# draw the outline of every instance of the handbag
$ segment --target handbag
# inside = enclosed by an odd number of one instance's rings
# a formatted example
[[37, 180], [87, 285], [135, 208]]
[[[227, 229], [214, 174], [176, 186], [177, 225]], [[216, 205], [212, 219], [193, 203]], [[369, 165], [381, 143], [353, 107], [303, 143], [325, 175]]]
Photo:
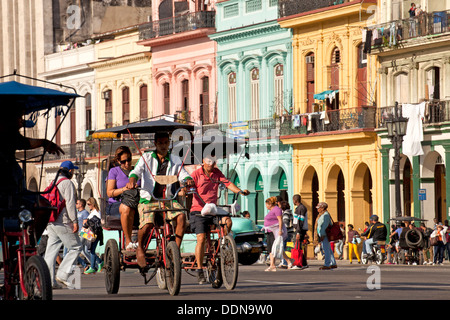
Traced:
[[271, 252], [275, 259], [282, 259], [283, 257], [284, 247], [283, 240], [282, 236], [277, 236], [273, 244]]
[[438, 238], [436, 237], [431, 237], [430, 240], [430, 245], [433, 246], [437, 246], [438, 244]]
[[293, 261], [293, 265], [301, 267], [303, 267], [302, 261], [303, 259], [303, 250], [301, 250], [300, 242], [298, 239], [296, 242], [295, 248], [291, 249], [291, 258]]
[[326, 234], [329, 241], [335, 241], [339, 240], [343, 238], [343, 236], [342, 232], [340, 228], [339, 222], [334, 222], [330, 214], [330, 217], [332, 224], [326, 228]]
[[79, 233], [80, 236], [85, 239], [92, 242], [96, 240], [97, 236], [93, 233], [91, 229], [89, 228], [82, 227]]

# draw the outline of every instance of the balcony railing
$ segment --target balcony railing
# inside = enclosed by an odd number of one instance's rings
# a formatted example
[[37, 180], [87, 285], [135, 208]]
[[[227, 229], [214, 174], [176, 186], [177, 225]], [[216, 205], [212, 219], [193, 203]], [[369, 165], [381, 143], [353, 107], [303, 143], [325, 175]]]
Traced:
[[215, 28], [215, 11], [200, 11], [196, 12], [160, 20], [143, 24], [139, 28], [139, 36], [140, 40], [151, 39], [163, 36], [175, 34], [190, 31], [202, 28]]
[[372, 106], [363, 106], [363, 107], [347, 109], [335, 110], [307, 114], [291, 115], [291, 119], [287, 119], [282, 123], [280, 135], [291, 135], [323, 133], [335, 133], [333, 132], [361, 129], [376, 129], [376, 107]]
[[[428, 102], [426, 106], [424, 112], [423, 124], [426, 126], [434, 125], [438, 125], [442, 123], [450, 121], [450, 100], [436, 100]], [[392, 106], [387, 107], [379, 108], [377, 114], [377, 128], [386, 128], [386, 120], [390, 118], [394, 111], [394, 107]]]
[[281, 18], [290, 16], [315, 10], [340, 4], [350, 1], [346, 0], [321, 0], [309, 1], [301, 0], [303, 1], [295, 0], [278, 0], [279, 10], [279, 17]]
[[372, 49], [389, 48], [397, 47], [401, 44], [408, 40], [423, 37], [436, 36], [450, 32], [450, 11], [441, 11], [443, 12], [424, 13], [420, 15], [406, 19], [394, 21], [373, 26], [369, 28], [372, 34], [371, 43]]

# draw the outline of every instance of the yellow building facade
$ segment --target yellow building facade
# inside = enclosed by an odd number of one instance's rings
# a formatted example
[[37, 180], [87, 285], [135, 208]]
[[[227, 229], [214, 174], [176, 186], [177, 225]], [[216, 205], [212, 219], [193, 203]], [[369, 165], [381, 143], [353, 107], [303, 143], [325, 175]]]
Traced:
[[97, 121], [97, 129], [116, 126], [149, 118], [153, 115], [153, 109], [151, 96], [152, 88], [151, 53], [149, 47], [145, 47], [137, 44], [139, 40], [139, 32], [137, 27], [131, 27], [118, 31], [114, 31], [103, 35], [104, 40], [96, 45], [96, 62], [89, 65], [95, 70], [95, 79], [97, 96], [96, 96], [98, 108]]
[[376, 108], [377, 64], [376, 59], [367, 55], [364, 50], [364, 37], [367, 21], [370, 17], [369, 7], [376, 5], [375, 1], [352, 1], [339, 4], [313, 8], [299, 8], [297, 13], [289, 13], [279, 19], [280, 26], [293, 29], [294, 107], [292, 118], [281, 134], [282, 143], [293, 145], [294, 192], [301, 195], [303, 204], [308, 208], [309, 230], [314, 234], [314, 224], [317, 216], [316, 203], [323, 201], [328, 203], [330, 213], [335, 221], [342, 221], [347, 229], [347, 224], [353, 224], [356, 230], [364, 228], [364, 222], [368, 221], [371, 214], [378, 214], [383, 221], [381, 201], [381, 158], [379, 150], [379, 139], [375, 131], [377, 115]]

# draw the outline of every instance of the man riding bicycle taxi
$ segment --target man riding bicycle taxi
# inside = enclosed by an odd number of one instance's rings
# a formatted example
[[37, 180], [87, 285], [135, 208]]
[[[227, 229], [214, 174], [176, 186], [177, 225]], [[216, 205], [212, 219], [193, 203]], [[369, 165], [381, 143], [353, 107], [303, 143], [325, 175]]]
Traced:
[[[192, 184], [192, 178], [184, 168], [182, 160], [178, 157], [170, 153], [169, 149], [170, 145], [169, 133], [155, 133], [154, 140], [156, 151], [144, 153], [135, 166], [129, 175], [129, 181], [125, 188], [130, 189], [136, 188], [138, 179], [141, 181], [140, 198], [138, 209], [140, 221], [138, 235], [138, 245], [136, 251], [137, 262], [140, 268], [144, 268], [146, 264], [144, 243], [152, 228], [155, 222], [156, 214], [162, 214], [153, 210], [159, 209], [159, 203], [157, 199], [167, 198], [172, 198], [177, 190], [177, 183], [165, 185], [159, 183], [155, 180], [155, 176], [177, 176], [178, 182], [186, 181], [187, 185]], [[179, 247], [183, 238], [186, 226], [186, 217], [181, 204], [175, 201], [160, 203], [169, 209], [182, 209], [179, 211], [167, 211], [167, 218], [173, 222], [175, 229], [176, 242]], [[173, 208], [169, 208], [171, 203], [173, 203]], [[151, 199], [153, 194], [155, 199]]]
[[[223, 183], [229, 190], [235, 193], [242, 192], [243, 195], [249, 195], [248, 189], [243, 191], [227, 179], [219, 169], [215, 167], [216, 161], [215, 156], [205, 156], [203, 160], [202, 166], [193, 172], [192, 175], [198, 195], [196, 194], [193, 195], [190, 218], [190, 222], [191, 230], [196, 233], [197, 241], [195, 252], [195, 257], [198, 264], [198, 280], [200, 285], [206, 282], [203, 272], [201, 268], [204, 257], [206, 239], [206, 235], [209, 231], [210, 227], [213, 223], [213, 216], [205, 216], [199, 215], [206, 204], [217, 204], [219, 183]], [[222, 218], [222, 223], [226, 224], [225, 232], [231, 231], [232, 223], [232, 219], [228, 216]]]

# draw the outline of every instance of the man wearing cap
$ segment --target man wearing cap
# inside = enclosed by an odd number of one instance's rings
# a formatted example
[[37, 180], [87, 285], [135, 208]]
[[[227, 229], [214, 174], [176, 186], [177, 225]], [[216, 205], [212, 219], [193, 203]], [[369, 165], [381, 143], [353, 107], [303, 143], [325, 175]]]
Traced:
[[[243, 191], [227, 179], [219, 169], [215, 167], [216, 159], [213, 155], [204, 157], [202, 166], [193, 172], [192, 175], [198, 195], [194, 194], [192, 201], [190, 220], [191, 230], [196, 233], [197, 241], [195, 252], [196, 262], [203, 261], [206, 241], [206, 235], [209, 231], [212, 224], [213, 216], [201, 216], [199, 215], [206, 204], [217, 204], [218, 198], [218, 194], [219, 182], [224, 184], [228, 189], [235, 193], [241, 192], [245, 195], [249, 194], [248, 190]], [[223, 217], [222, 222], [226, 224], [227, 228], [224, 232], [231, 231], [232, 221], [230, 217]], [[202, 269], [199, 269], [198, 276], [199, 285], [206, 282]], [[198, 267], [201, 268], [203, 264], [199, 263]]]
[[324, 266], [320, 267], [320, 270], [327, 270], [337, 268], [337, 265], [331, 247], [330, 243], [327, 237], [326, 230], [328, 226], [332, 225], [331, 217], [327, 210], [328, 206], [326, 202], [319, 202], [316, 207], [317, 211], [318, 211], [319, 215], [317, 219], [317, 233], [319, 240], [322, 244], [322, 248], [325, 256]]
[[[60, 176], [57, 181], [57, 188], [61, 196], [65, 201], [65, 206], [54, 222], [50, 222], [47, 226], [48, 238], [45, 254], [45, 260], [49, 268], [53, 285], [54, 287], [59, 288], [58, 282], [70, 287], [70, 284], [67, 279], [72, 272], [72, 266], [77, 259], [81, 250], [81, 244], [77, 233], [79, 229], [77, 216], [76, 203], [76, 191], [73, 182], [70, 180], [73, 176], [75, 169], [79, 169], [70, 161], [64, 161], [60, 166], [58, 173]], [[59, 267], [55, 278], [55, 262], [62, 245], [67, 249], [67, 253]]]
[[367, 256], [372, 256], [372, 249], [373, 245], [379, 241], [386, 241], [387, 235], [387, 229], [385, 225], [379, 221], [379, 217], [376, 215], [372, 215], [369, 219], [370, 225], [368, 229], [360, 235], [368, 238], [364, 242], [363, 249], [363, 253]]

